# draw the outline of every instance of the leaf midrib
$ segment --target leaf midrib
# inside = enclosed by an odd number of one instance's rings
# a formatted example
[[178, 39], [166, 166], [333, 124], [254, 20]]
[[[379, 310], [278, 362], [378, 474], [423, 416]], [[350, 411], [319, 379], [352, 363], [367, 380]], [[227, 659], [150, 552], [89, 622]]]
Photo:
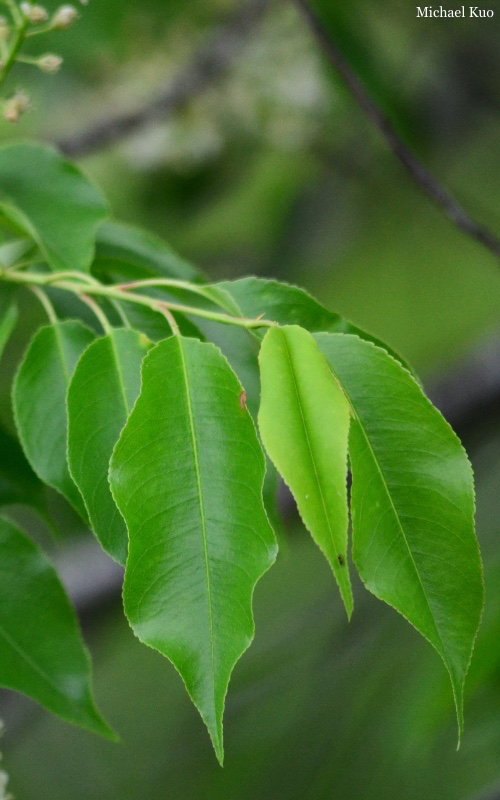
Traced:
[[[308, 449], [311, 462], [313, 466], [314, 473], [318, 487], [323, 509], [324, 515], [331, 541], [335, 551], [335, 556], [339, 555], [337, 551], [344, 549], [337, 547], [328, 515], [322, 487], [313, 452], [303, 409], [301, 396], [297, 382], [293, 363], [286, 336], [283, 332], [282, 337], [284, 342], [289, 364], [294, 388], [299, 408]], [[343, 593], [342, 588], [339, 581], [342, 595]]]
[[[332, 371], [342, 387], [345, 394], [348, 399], [368, 448], [371, 454], [381, 481], [389, 501], [390, 505], [406, 546], [412, 564], [428, 608], [435, 631], [444, 653], [449, 657], [446, 647], [440, 632], [426, 591], [401, 521], [390, 492], [380, 464], [374, 450], [367, 432], [361, 420], [351, 396], [338, 374], [330, 363]], [[452, 690], [456, 691], [454, 685]]]
[[211, 583], [209, 566], [207, 532], [199, 459], [193, 411], [189, 386], [188, 373], [183, 345], [179, 336], [174, 337], [178, 343], [184, 380], [188, 416], [197, 486], [201, 525], [204, 559], [207, 589], [208, 621], [209, 619], [212, 688], [214, 711], [215, 713], [215, 668], [214, 635], [212, 601]]

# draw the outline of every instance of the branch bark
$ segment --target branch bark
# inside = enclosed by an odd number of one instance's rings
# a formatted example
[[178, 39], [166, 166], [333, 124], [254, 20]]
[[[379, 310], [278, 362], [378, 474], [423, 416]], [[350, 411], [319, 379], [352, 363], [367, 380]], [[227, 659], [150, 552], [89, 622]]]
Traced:
[[342, 55], [339, 49], [315, 12], [309, 4], [308, 0], [293, 0], [307, 22], [310, 29], [329, 61], [343, 81], [351, 94], [374, 127], [378, 130], [392, 152], [409, 174], [412, 179], [427, 195], [434, 203], [438, 205], [460, 230], [486, 248], [500, 259], [500, 238], [472, 218], [434, 176], [401, 139], [388, 119], [378, 107]]
[[201, 93], [224, 74], [236, 58], [249, 35], [262, 18], [272, 0], [249, 0], [232, 14], [224, 25], [220, 26], [195, 54], [185, 67], [161, 90], [144, 105], [136, 109], [98, 120], [83, 130], [57, 140], [55, 145], [66, 155], [73, 158], [84, 156], [103, 148], [132, 134], [146, 125], [157, 120], [164, 121]]

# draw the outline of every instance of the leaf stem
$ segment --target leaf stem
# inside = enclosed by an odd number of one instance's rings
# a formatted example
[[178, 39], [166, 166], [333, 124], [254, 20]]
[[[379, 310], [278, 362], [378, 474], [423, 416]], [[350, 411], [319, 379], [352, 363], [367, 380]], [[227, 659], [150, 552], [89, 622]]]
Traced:
[[42, 305], [48, 317], [51, 324], [56, 324], [58, 320], [55, 310], [52, 304], [44, 290], [38, 286], [33, 285], [29, 287], [36, 296]]
[[[29, 286], [42, 286], [49, 285], [72, 293], [76, 295], [99, 296], [105, 297], [115, 300], [124, 301], [148, 307], [157, 312], [164, 314], [165, 310], [191, 315], [206, 319], [223, 324], [232, 325], [247, 329], [266, 328], [277, 326], [277, 323], [266, 319], [252, 319], [236, 317], [230, 315], [179, 303], [161, 300], [122, 289], [118, 286], [110, 286], [102, 284], [92, 278], [87, 284], [68, 281], [61, 277], [69, 273], [59, 273], [47, 274], [31, 272], [14, 272], [8, 269], [0, 269], [0, 280], [23, 284]], [[135, 288], [140, 288], [143, 284], [139, 281]], [[90, 276], [85, 276], [88, 282]], [[79, 274], [79, 279], [84, 280]]]
[[90, 297], [86, 293], [82, 293], [78, 295], [80, 300], [84, 302], [92, 311], [98, 320], [103, 329], [106, 335], [111, 332], [111, 326], [106, 316], [97, 303]]
[[24, 40], [27, 27], [29, 23], [27, 19], [21, 13], [14, 2], [7, 2], [3, 2], [8, 6], [15, 22], [15, 27], [7, 54], [0, 71], [0, 86], [2, 85], [15, 62]]

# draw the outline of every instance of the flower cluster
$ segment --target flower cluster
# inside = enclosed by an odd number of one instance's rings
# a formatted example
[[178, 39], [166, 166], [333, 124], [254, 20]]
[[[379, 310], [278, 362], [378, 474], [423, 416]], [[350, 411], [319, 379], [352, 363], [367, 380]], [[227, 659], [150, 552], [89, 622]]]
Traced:
[[[27, 0], [18, 3], [17, 0], [10, 0], [7, 4], [11, 17], [0, 15], [0, 86], [16, 62], [31, 64], [46, 73], [56, 73], [60, 68], [64, 60], [56, 53], [45, 53], [39, 56], [26, 55], [22, 50], [25, 42], [35, 36], [53, 31], [60, 31], [68, 28], [79, 18], [78, 10], [72, 5], [66, 4], [59, 7], [51, 14], [43, 5]], [[10, 122], [17, 122], [24, 113], [30, 109], [30, 101], [24, 90], [19, 89], [1, 102], [4, 119]], [[89, 0], [78, 0], [82, 5], [86, 5]]]

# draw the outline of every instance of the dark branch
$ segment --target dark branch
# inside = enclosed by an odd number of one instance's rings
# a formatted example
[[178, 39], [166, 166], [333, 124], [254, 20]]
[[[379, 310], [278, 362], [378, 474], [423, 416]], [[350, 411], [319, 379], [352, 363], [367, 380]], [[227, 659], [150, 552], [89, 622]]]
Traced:
[[250, 0], [230, 16], [226, 24], [218, 28], [210, 38], [194, 55], [188, 64], [159, 92], [146, 104], [132, 111], [120, 113], [113, 117], [106, 117], [94, 123], [84, 130], [59, 140], [55, 143], [61, 151], [71, 157], [80, 157], [109, 145], [130, 135], [148, 123], [166, 119], [203, 91], [223, 75], [238, 55], [248, 36], [261, 19], [270, 3], [270, 0]]
[[346, 85], [349, 91], [375, 128], [379, 131], [394, 154], [410, 175], [416, 184], [442, 209], [458, 228], [492, 252], [496, 257], [500, 259], [500, 239], [494, 234], [470, 217], [455, 199], [434, 177], [400, 138], [387, 118], [374, 102], [339, 50], [314, 11], [306, 0], [294, 0], [307, 21], [310, 28], [328, 59]]

